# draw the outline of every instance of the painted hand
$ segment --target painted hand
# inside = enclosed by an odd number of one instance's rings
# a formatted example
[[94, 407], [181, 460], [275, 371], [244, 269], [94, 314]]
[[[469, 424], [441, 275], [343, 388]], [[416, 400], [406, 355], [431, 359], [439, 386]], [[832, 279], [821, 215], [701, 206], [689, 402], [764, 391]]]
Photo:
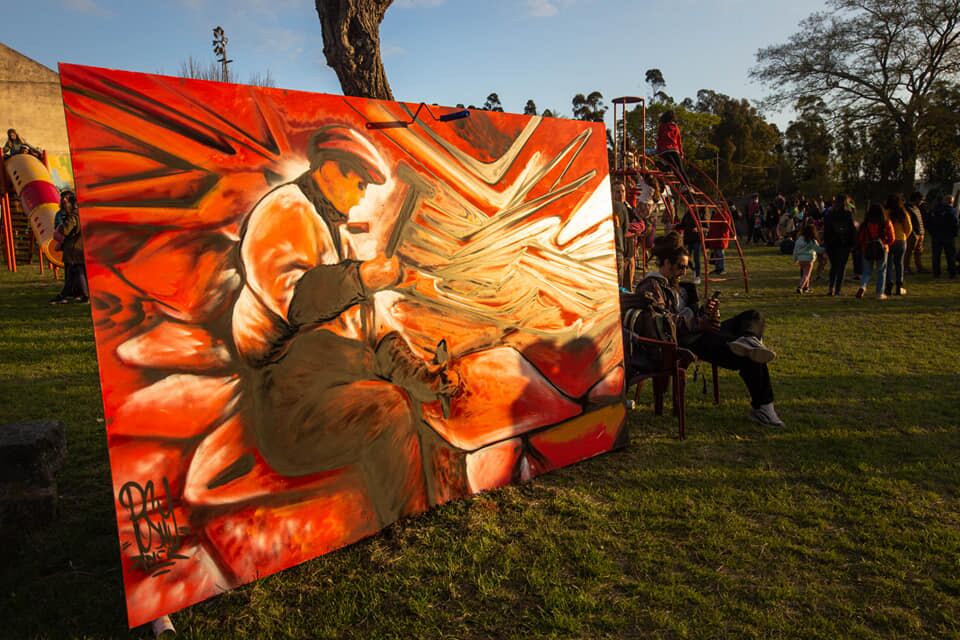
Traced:
[[403, 271], [399, 260], [396, 256], [389, 258], [378, 256], [370, 260], [364, 261], [360, 266], [360, 276], [364, 286], [369, 291], [377, 291], [391, 286], [397, 283], [401, 278]]

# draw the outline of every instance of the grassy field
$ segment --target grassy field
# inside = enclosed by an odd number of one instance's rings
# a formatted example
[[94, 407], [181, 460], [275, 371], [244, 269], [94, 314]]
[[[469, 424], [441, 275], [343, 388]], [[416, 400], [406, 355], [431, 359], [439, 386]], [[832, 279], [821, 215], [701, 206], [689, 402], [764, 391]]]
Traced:
[[[675, 420], [642, 406], [632, 413], [630, 447], [523, 484], [461, 501], [394, 525], [378, 536], [175, 614], [174, 622], [184, 638], [530, 638], [960, 638], [960, 282], [908, 278], [908, 297], [854, 300], [852, 282], [842, 298], [794, 294], [796, 275], [790, 260], [765, 247], [747, 252], [753, 278], [749, 296], [732, 280], [722, 284], [724, 315], [753, 306], [769, 314], [767, 342], [781, 355], [771, 366], [783, 430], [771, 430], [749, 423], [746, 391], [734, 372], [721, 373], [721, 406], [700, 393], [700, 381], [688, 387], [688, 440], [677, 441]], [[56, 416], [68, 425], [69, 459], [60, 476], [62, 517], [44, 530], [27, 532], [0, 552], [0, 637], [138, 637], [127, 631], [89, 307], [46, 305], [58, 286], [28, 267], [17, 274], [0, 273], [0, 422]]]

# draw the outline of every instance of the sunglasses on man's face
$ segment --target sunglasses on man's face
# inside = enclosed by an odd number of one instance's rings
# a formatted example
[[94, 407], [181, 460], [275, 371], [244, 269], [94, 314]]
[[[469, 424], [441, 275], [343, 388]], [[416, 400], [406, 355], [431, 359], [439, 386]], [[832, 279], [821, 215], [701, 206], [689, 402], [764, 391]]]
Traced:
[[686, 271], [688, 270], [690, 265], [687, 263], [678, 263], [676, 266], [677, 269], [681, 271]]

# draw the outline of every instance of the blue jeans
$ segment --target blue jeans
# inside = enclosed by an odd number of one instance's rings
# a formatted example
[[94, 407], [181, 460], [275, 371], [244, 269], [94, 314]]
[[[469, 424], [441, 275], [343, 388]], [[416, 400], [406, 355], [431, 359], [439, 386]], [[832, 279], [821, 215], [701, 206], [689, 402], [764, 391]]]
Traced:
[[865, 290], [873, 274], [876, 282], [876, 293], [879, 295], [884, 292], [885, 276], [887, 257], [885, 253], [884, 257], [878, 260], [870, 260], [863, 256], [863, 263], [860, 287]]
[[894, 283], [898, 289], [903, 286], [904, 257], [906, 249], [906, 241], [895, 241], [891, 247], [888, 256], [886, 267], [886, 288], [888, 292], [892, 291]]

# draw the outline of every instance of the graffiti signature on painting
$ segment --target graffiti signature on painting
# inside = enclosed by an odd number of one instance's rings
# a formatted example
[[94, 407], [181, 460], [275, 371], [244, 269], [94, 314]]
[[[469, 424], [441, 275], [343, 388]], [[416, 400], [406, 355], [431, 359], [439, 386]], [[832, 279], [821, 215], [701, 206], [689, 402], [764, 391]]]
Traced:
[[[177, 560], [187, 559], [189, 557], [178, 553], [181, 545], [181, 535], [187, 530], [178, 527], [174, 510], [169, 497], [171, 495], [168, 481], [166, 477], [162, 478], [163, 495], [156, 494], [153, 481], [149, 481], [143, 486], [134, 481], [127, 482], [119, 491], [118, 498], [121, 506], [127, 510], [139, 553], [134, 559], [139, 568], [155, 577], [168, 573]], [[123, 549], [130, 547], [132, 543], [126, 542]]]

